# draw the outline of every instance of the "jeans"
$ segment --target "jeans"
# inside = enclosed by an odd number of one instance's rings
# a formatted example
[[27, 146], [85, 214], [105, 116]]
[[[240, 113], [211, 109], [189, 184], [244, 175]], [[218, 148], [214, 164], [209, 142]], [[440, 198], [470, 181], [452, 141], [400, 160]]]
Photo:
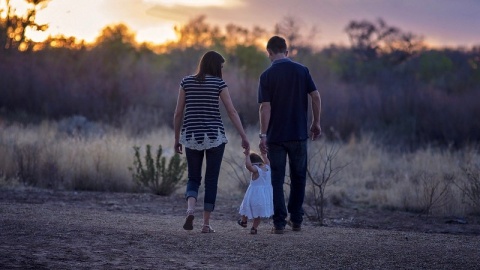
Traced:
[[[307, 162], [307, 139], [300, 141], [291, 141], [275, 143], [268, 143], [268, 154], [272, 171], [271, 176], [273, 191], [273, 198], [274, 208], [273, 223], [276, 228], [284, 228], [286, 224], [287, 212], [287, 208], [290, 215], [290, 219], [293, 223], [302, 224], [304, 214], [303, 205], [305, 194]], [[284, 190], [284, 186], [286, 166], [286, 159], [288, 155], [290, 174], [290, 193], [288, 201], [288, 207], [285, 206]]]
[[185, 196], [186, 201], [190, 197], [194, 197], [197, 201], [199, 186], [200, 188], [202, 177], [202, 167], [204, 156], [205, 155], [206, 159], [205, 184], [204, 207], [204, 211], [212, 212], [214, 210], [217, 193], [217, 187], [221, 164], [225, 148], [225, 144], [219, 146], [204, 150], [196, 150], [185, 148], [187, 161], [188, 174], [188, 178]]

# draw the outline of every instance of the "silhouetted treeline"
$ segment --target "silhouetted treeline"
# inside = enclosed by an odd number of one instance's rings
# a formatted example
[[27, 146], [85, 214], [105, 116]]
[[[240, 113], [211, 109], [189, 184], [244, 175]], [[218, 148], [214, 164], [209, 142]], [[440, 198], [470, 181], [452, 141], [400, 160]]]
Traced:
[[[224, 75], [235, 104], [245, 124], [254, 126], [258, 124], [257, 84], [259, 75], [269, 64], [263, 42], [271, 35], [262, 28], [247, 29], [231, 24], [222, 30], [206, 23], [203, 16], [176, 30], [180, 40], [163, 45], [137, 44], [133, 33], [124, 24], [106, 27], [93, 46], [77, 42], [74, 38], [54, 37], [33, 46], [34, 50], [0, 50], [0, 108], [2, 116], [17, 120], [23, 114], [39, 118], [59, 119], [76, 115], [82, 115], [93, 121], [103, 121], [118, 125], [129, 125], [133, 132], [140, 132], [162, 125], [171, 125], [180, 81], [183, 76], [194, 73], [199, 59], [206, 50], [217, 50], [227, 58]], [[348, 139], [352, 136], [360, 136], [366, 132], [373, 132], [382, 142], [401, 147], [417, 147], [427, 143], [458, 146], [480, 141], [480, 47], [451, 49], [427, 49], [419, 36], [404, 32], [383, 22], [353, 21], [344, 29], [351, 41], [351, 47], [333, 46], [317, 49], [299, 34], [291, 18], [276, 25], [276, 32], [290, 39], [290, 57], [308, 66], [322, 95], [322, 126], [326, 135], [332, 138]]]

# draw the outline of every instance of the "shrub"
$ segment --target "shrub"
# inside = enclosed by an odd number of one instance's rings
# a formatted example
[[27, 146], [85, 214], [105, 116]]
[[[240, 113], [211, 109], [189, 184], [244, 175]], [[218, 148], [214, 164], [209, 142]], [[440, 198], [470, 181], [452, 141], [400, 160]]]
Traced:
[[182, 183], [182, 179], [185, 172], [187, 164], [178, 154], [174, 154], [170, 159], [168, 167], [166, 165], [166, 157], [162, 157], [162, 147], [159, 145], [155, 159], [152, 157], [151, 146], [147, 144], [143, 164], [140, 155], [140, 147], [134, 146], [133, 148], [135, 152], [134, 156], [133, 167], [128, 168], [132, 173], [133, 180], [140, 186], [148, 189], [155, 194], [163, 196], [170, 196], [178, 187]]
[[320, 225], [324, 225], [323, 221], [324, 219], [325, 197], [325, 190], [328, 185], [339, 180], [337, 177], [341, 170], [342, 170], [349, 164], [339, 165], [334, 165], [336, 162], [340, 148], [337, 144], [331, 144], [329, 147], [327, 144], [323, 144], [318, 148], [314, 149], [308, 160], [307, 171], [307, 179], [309, 179], [311, 183], [311, 187], [308, 191], [310, 194], [307, 199], [307, 204], [314, 209], [315, 215], [311, 216], [307, 214], [309, 218], [318, 221]]
[[472, 165], [468, 165], [461, 168], [463, 173], [465, 177], [464, 181], [455, 181], [454, 183], [462, 192], [466, 202], [471, 205], [475, 214], [480, 214], [480, 167]]
[[22, 146], [14, 146], [15, 151], [14, 152], [16, 157], [17, 169], [17, 176], [20, 180], [25, 186], [35, 186], [38, 184], [40, 161], [40, 150], [37, 144], [29, 144]]

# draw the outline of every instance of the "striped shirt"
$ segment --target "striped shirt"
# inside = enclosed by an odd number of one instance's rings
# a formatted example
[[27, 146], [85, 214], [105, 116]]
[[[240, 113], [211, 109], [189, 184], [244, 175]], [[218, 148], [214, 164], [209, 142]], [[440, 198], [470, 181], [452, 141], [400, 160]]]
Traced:
[[207, 75], [204, 81], [198, 81], [192, 74], [182, 79], [180, 84], [185, 92], [185, 113], [179, 142], [188, 148], [196, 150], [203, 150], [215, 147], [228, 142], [226, 137], [219, 107], [219, 97], [221, 92], [227, 85], [221, 78]]

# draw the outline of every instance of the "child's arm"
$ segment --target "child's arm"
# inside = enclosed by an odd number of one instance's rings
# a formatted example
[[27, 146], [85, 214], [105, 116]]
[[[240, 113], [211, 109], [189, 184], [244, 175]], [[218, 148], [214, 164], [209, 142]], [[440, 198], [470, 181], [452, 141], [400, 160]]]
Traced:
[[267, 153], [261, 153], [262, 158], [265, 163], [265, 164], [270, 166], [270, 161], [267, 155]]
[[257, 173], [258, 171], [256, 167], [252, 165], [249, 155], [249, 150], [247, 150], [244, 152], [245, 156], [245, 166], [249, 171], [253, 173]]

